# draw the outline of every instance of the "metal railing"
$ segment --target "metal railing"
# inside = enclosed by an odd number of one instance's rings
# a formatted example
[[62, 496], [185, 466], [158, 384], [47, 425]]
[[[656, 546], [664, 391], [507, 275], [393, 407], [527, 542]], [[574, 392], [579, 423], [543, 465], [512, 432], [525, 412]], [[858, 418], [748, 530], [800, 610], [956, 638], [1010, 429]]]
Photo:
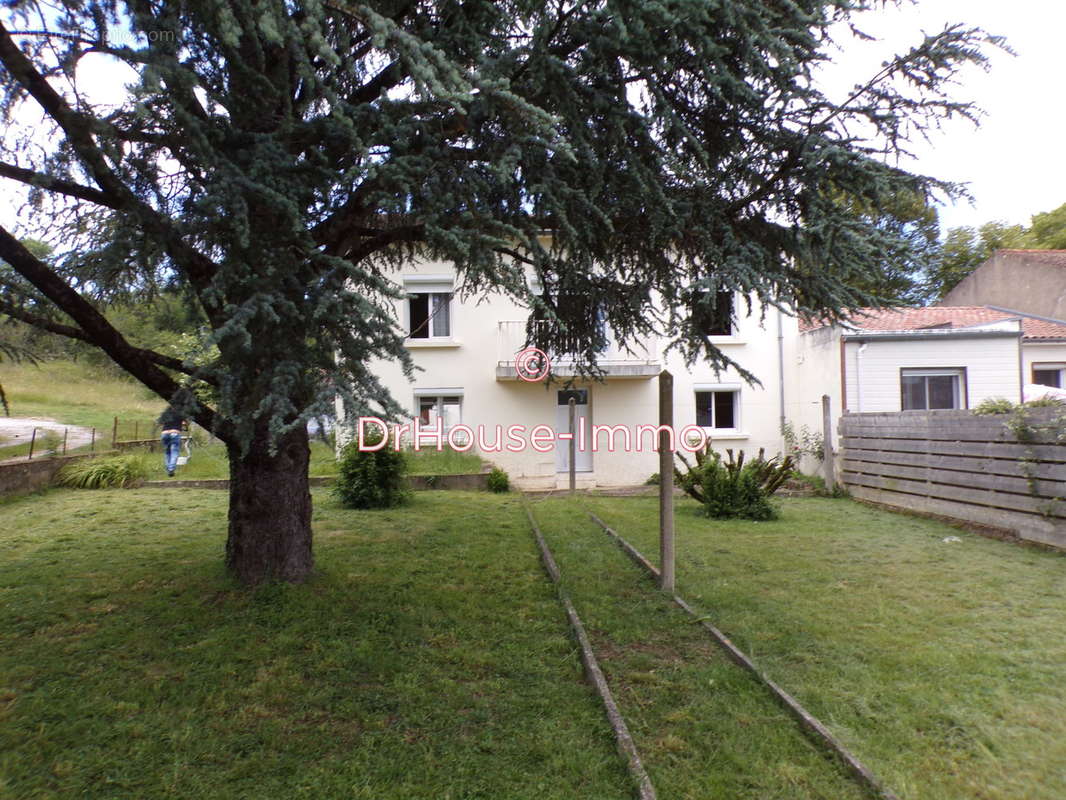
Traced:
[[[630, 344], [629, 351], [611, 337], [607, 347], [597, 356], [597, 364], [601, 366], [639, 364], [656, 364], [660, 361], [656, 339], [650, 338]], [[498, 322], [497, 337], [497, 360], [499, 365], [511, 365], [515, 363], [517, 354], [527, 347], [526, 320], [506, 320]], [[573, 364], [574, 360], [571, 356], [559, 356], [549, 352], [553, 367], [557, 370]]]

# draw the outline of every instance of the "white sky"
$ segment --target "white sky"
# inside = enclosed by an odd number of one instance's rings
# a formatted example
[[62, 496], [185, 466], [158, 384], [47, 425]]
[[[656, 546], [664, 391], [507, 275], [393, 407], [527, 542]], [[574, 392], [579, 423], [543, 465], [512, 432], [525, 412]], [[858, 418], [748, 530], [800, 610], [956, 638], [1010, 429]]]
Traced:
[[[922, 0], [917, 4], [859, 15], [859, 27], [879, 38], [879, 42], [848, 41], [827, 73], [826, 84], [846, 89], [876, 73], [882, 61], [920, 41], [921, 31], [937, 32], [948, 23], [961, 22], [1006, 37], [1016, 56], [993, 50], [990, 72], [973, 69], [963, 75], [955, 97], [976, 100], [986, 114], [979, 129], [961, 119], [932, 134], [931, 143], [915, 142], [912, 146], [918, 158], [906, 168], [948, 180], [967, 183], [974, 197], [973, 206], [965, 202], [941, 210], [941, 228], [978, 224], [995, 219], [1028, 225], [1031, 215], [1066, 204], [1066, 159], [1062, 155], [1066, 126], [1066, 104], [1062, 100], [1063, 61], [1062, 29], [1066, 28], [1066, 4], [1059, 0]], [[124, 76], [120, 69], [99, 62], [93, 65], [93, 94], [106, 102], [120, 95]], [[9, 181], [0, 182], [0, 221], [9, 224], [15, 221], [13, 192]]]
[[977, 225], [995, 219], [1028, 225], [1032, 214], [1051, 210], [1066, 202], [1066, 160], [1063, 156], [1063, 142], [1066, 137], [1066, 103], [1062, 101], [1063, 57], [1062, 31], [1066, 25], [1066, 4], [1059, 0], [922, 0], [917, 4], [859, 15], [859, 28], [881, 39], [878, 43], [850, 42], [832, 66], [852, 84], [874, 73], [883, 60], [921, 41], [919, 31], [938, 32], [949, 23], [961, 22], [1004, 37], [1016, 56], [993, 49], [990, 70], [971, 69], [962, 76], [955, 98], [976, 101], [986, 114], [977, 130], [966, 120], [953, 121], [930, 136], [930, 143], [914, 142], [912, 149], [918, 158], [904, 167], [936, 177], [969, 184], [974, 206], [964, 201], [941, 210], [941, 226]]

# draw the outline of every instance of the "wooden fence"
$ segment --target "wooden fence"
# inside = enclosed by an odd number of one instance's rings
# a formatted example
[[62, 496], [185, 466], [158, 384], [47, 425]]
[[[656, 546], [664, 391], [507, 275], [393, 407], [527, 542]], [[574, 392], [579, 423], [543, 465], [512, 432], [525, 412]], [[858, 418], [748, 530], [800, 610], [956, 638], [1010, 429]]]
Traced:
[[1066, 412], [1060, 409], [1027, 409], [1022, 418], [1014, 414], [977, 416], [969, 411], [945, 411], [844, 414], [839, 423], [842, 446], [842, 480], [854, 497], [914, 511], [935, 514], [1010, 531], [1025, 539], [1066, 549]]

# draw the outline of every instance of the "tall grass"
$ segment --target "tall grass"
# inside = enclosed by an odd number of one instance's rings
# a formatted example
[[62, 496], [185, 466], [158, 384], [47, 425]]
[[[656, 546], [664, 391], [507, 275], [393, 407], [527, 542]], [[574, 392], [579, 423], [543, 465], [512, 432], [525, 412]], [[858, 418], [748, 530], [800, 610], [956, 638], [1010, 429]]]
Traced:
[[94, 489], [128, 488], [138, 485], [146, 479], [151, 471], [147, 454], [137, 453], [106, 457], [85, 459], [68, 463], [59, 470], [56, 477], [56, 483], [71, 488]]

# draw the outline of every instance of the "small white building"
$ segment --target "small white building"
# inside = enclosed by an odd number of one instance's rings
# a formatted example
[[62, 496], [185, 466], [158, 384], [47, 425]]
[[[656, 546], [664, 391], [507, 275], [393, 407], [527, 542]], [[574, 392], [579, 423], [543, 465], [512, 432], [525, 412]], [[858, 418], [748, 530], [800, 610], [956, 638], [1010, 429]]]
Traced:
[[[854, 315], [849, 325], [803, 325], [790, 354], [786, 382], [803, 388], [817, 382], [830, 397], [834, 412], [890, 412], [933, 409], [972, 408], [988, 398], [1002, 398], [1021, 403], [1025, 384], [1041, 384], [1051, 387], [1066, 387], [1066, 322], [979, 306], [942, 306], [888, 310], [867, 308]], [[818, 399], [801, 390], [787, 410], [791, 421], [821, 431], [821, 411]]]

